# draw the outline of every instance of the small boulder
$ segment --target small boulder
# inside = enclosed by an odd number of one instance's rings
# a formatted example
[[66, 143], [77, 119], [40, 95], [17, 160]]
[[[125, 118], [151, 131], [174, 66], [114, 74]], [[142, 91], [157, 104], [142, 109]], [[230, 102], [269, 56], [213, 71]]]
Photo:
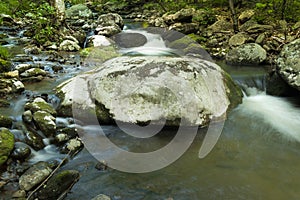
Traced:
[[278, 58], [276, 61], [278, 72], [283, 79], [292, 87], [300, 91], [300, 39], [298, 39], [286, 45], [285, 45], [280, 53]]
[[108, 196], [103, 194], [100, 194], [95, 197], [90, 200], [110, 200], [112, 199]]
[[119, 47], [124, 48], [129, 48], [142, 46], [147, 42], [147, 38], [143, 35], [139, 33], [120, 33], [110, 38], [113, 39]]
[[248, 43], [235, 48], [230, 50], [227, 54], [226, 57], [226, 61], [228, 64], [237, 65], [257, 65], [265, 61], [267, 57], [266, 56], [266, 51], [259, 45], [255, 43]]
[[30, 148], [27, 144], [20, 142], [16, 142], [14, 148], [14, 149], [11, 154], [11, 156], [13, 159], [20, 160], [25, 160], [29, 157], [31, 153], [31, 149]]
[[69, 39], [65, 40], [59, 45], [59, 50], [62, 51], [66, 51], [70, 52], [79, 51], [80, 49], [80, 45], [79, 47], [78, 41], [76, 42], [72, 40], [67, 40]]
[[112, 41], [108, 38], [102, 35], [92, 35], [94, 36], [90, 36], [87, 40], [87, 45], [85, 46], [89, 47], [93, 47], [108, 46], [112, 45]]
[[41, 136], [37, 133], [29, 131], [28, 130], [25, 134], [25, 142], [35, 150], [37, 151], [42, 149], [46, 146], [45, 145], [43, 142], [43, 137]]
[[43, 187], [37, 192], [35, 196], [39, 198], [38, 199], [42, 200], [57, 199], [65, 192], [71, 189], [71, 188], [79, 179], [80, 175], [78, 171], [74, 170], [65, 170], [56, 174], [48, 180], [45, 186]]
[[34, 113], [33, 118], [35, 123], [40, 130], [48, 137], [53, 136], [55, 134], [56, 130], [55, 116], [54, 118], [50, 113], [43, 111], [38, 111]]
[[71, 19], [89, 18], [91, 18], [93, 15], [92, 11], [86, 6], [87, 5], [82, 4], [76, 4], [78, 5], [74, 5], [65, 11], [66, 17], [66, 18]]
[[37, 99], [36, 97], [32, 103], [26, 103], [24, 108], [26, 109], [24, 110], [29, 110], [34, 113], [38, 111], [43, 111], [47, 112], [52, 115], [55, 116], [56, 116], [56, 112], [54, 108], [43, 99], [39, 97]]
[[35, 187], [36, 186], [48, 177], [52, 171], [52, 170], [47, 162], [38, 162], [29, 168], [19, 179], [19, 185], [21, 190], [25, 190], [28, 191]]

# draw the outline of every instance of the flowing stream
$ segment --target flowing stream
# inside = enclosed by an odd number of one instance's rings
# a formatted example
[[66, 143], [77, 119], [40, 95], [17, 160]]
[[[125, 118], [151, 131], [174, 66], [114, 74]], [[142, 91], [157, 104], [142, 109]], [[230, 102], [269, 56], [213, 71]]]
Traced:
[[[176, 200], [199, 199], [299, 199], [300, 195], [300, 108], [295, 104], [293, 99], [275, 97], [264, 94], [265, 84], [264, 80], [265, 72], [261, 67], [232, 67], [219, 63], [243, 89], [245, 94], [242, 104], [230, 113], [223, 129], [222, 135], [210, 154], [203, 159], [198, 159], [198, 153], [207, 129], [200, 129], [192, 145], [181, 158], [169, 166], [158, 171], [142, 174], [133, 174], [120, 172], [112, 169], [100, 171], [95, 168], [98, 161], [89, 154], [85, 149], [61, 168], [65, 169], [74, 169], [80, 171], [81, 177], [65, 199], [89, 199], [101, 193], [108, 195], [113, 199], [147, 200], [172, 198]], [[130, 151], [147, 151], [160, 148], [169, 142], [173, 137], [172, 130], [166, 132], [172, 133], [158, 135], [145, 142], [145, 140], [133, 140], [131, 136], [125, 134], [115, 126], [103, 126], [109, 138], [119, 145]], [[71, 68], [65, 73], [59, 74], [51, 80], [45, 80], [39, 83], [25, 85], [27, 89], [38, 93], [44, 93], [53, 94], [52, 88], [82, 70], [80, 66], [75, 69], [66, 64], [65, 69]], [[144, 34], [149, 40], [145, 46], [132, 49], [123, 49], [122, 53], [137, 52], [144, 54], [162, 54], [169, 51], [158, 36], [138, 30], [124, 30], [128, 32], [138, 32]], [[1, 108], [0, 112], [14, 117], [16, 121], [20, 121], [24, 103], [26, 102], [26, 95], [13, 99], [11, 108]], [[31, 161], [46, 160], [57, 157], [62, 157], [53, 146], [49, 145], [39, 152], [35, 152]], [[40, 62], [45, 65], [49, 64], [42, 57]], [[66, 123], [66, 119], [57, 118], [59, 122]], [[69, 58], [78, 55], [65, 55]]]

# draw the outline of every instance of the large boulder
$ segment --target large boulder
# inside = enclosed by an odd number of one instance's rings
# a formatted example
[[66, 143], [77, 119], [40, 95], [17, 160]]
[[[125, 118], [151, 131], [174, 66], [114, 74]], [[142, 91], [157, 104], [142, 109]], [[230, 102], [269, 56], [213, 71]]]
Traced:
[[257, 65], [261, 63], [266, 60], [266, 51], [259, 45], [255, 43], [249, 43], [237, 47], [229, 51], [226, 56], [226, 61], [228, 64], [237, 65]]
[[166, 125], [177, 126], [182, 124], [190, 126], [198, 125], [203, 126], [207, 125], [210, 120], [213, 116], [221, 116], [241, 102], [242, 98], [241, 90], [237, 87], [229, 76], [216, 64], [206, 60], [189, 57], [144, 57], [119, 57], [107, 61], [94, 70], [82, 75], [80, 75], [58, 86], [57, 91], [58, 95], [62, 98], [62, 107], [71, 109], [73, 105], [73, 113], [75, 117], [83, 118], [89, 118], [89, 114], [96, 111], [99, 121], [108, 123], [112, 120], [128, 123], [144, 124], [150, 121], [155, 124], [161, 124], [162, 120], [166, 120]]
[[8, 157], [13, 149], [14, 147], [14, 135], [7, 129], [4, 129], [0, 130], [0, 166], [4, 164], [8, 158]]
[[93, 15], [92, 16], [92, 12], [86, 5], [82, 4], [79, 4], [75, 5], [66, 10], [66, 18], [73, 19], [87, 18], [91, 18]]
[[277, 60], [276, 59], [278, 73], [279, 73], [282, 78], [291, 86], [296, 89], [300, 91], [300, 39], [298, 39], [286, 45], [285, 45], [282, 50]]

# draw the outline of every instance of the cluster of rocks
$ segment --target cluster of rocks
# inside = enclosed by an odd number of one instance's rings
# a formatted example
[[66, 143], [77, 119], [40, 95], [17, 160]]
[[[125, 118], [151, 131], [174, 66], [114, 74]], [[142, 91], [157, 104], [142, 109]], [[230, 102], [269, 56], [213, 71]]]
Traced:
[[[8, 184], [13, 184], [12, 179], [18, 182], [18, 186], [19, 190], [12, 196], [17, 198], [25, 197], [47, 178], [49, 179], [44, 187], [35, 192], [31, 199], [38, 196], [41, 199], [55, 199], [66, 192], [79, 178], [79, 172], [70, 170], [60, 172], [53, 175], [52, 173], [58, 165], [58, 161], [52, 160], [48, 162], [39, 162], [29, 167], [27, 161], [33, 156], [33, 152], [41, 150], [48, 144], [45, 139], [49, 140], [50, 144], [54, 144], [59, 148], [61, 153], [71, 155], [77, 153], [84, 146], [78, 136], [75, 127], [71, 127], [72, 120], [61, 120], [57, 117], [57, 113], [52, 104], [50, 104], [51, 100], [46, 94], [38, 97], [32, 96], [24, 106], [24, 110], [21, 123], [9, 117], [0, 115], [0, 168], [7, 168], [5, 173], [9, 178], [8, 182], [4, 182], [1, 188]], [[2, 175], [0, 179], [7, 180]], [[51, 174], [51, 178], [48, 177]]]

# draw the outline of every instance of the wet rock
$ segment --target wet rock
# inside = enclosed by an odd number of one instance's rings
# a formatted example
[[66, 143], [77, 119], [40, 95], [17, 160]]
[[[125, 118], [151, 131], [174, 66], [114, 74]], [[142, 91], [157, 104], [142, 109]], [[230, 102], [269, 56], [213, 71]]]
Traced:
[[59, 46], [59, 50], [62, 51], [67, 51], [72, 52], [81, 50], [80, 49], [80, 45], [79, 47], [78, 41], [76, 42], [72, 40], [64, 40]]
[[238, 33], [234, 35], [229, 39], [229, 45], [233, 47], [239, 46], [246, 43], [249, 37], [247, 34], [243, 33]]
[[22, 118], [25, 123], [29, 123], [30, 124], [32, 122], [33, 116], [31, 111], [29, 110], [25, 111], [22, 115]]
[[90, 200], [110, 200], [112, 199], [108, 196], [103, 194], [100, 194], [95, 197]]
[[83, 146], [83, 144], [81, 140], [77, 138], [73, 139], [72, 139], [68, 141], [64, 147], [61, 152], [64, 153], [72, 152], [70, 153], [72, 154], [77, 153]]
[[113, 39], [119, 47], [124, 48], [129, 48], [142, 46], [147, 42], [147, 38], [143, 35], [139, 33], [120, 33], [110, 38]]
[[65, 192], [70, 190], [73, 185], [79, 180], [80, 175], [78, 171], [74, 170], [65, 170], [56, 174], [48, 180], [45, 186], [36, 193], [36, 197], [41, 200], [57, 199], [62, 195], [66, 195]]
[[86, 5], [82, 4], [79, 4], [75, 5], [66, 10], [65, 15], [66, 13], [66, 18], [71, 19], [76, 19], [87, 18], [91, 18], [92, 16], [92, 12]]
[[276, 61], [278, 74], [292, 87], [300, 91], [300, 39], [298, 39], [286, 45], [285, 44]]
[[100, 171], [104, 171], [108, 169], [107, 162], [104, 160], [99, 161], [96, 165], [95, 168]]
[[36, 46], [27, 46], [29, 47], [25, 47], [24, 50], [26, 53], [30, 54], [37, 55], [41, 53], [41, 49]]
[[89, 37], [87, 41], [87, 47], [93, 47], [108, 46], [112, 45], [112, 41], [108, 38], [102, 35], [94, 35], [90, 37]]
[[53, 117], [50, 113], [43, 111], [38, 111], [33, 114], [33, 116], [34, 122], [37, 126], [47, 137], [51, 137], [51, 136], [55, 135], [56, 130], [55, 117]]
[[[176, 58], [168, 57], [127, 57], [123, 56], [109, 60], [101, 65], [99, 69], [79, 76], [61, 85], [58, 90], [62, 97], [62, 101], [65, 106], [69, 104], [77, 105], [74, 114], [81, 118], [87, 117], [90, 110], [96, 111], [99, 121], [105, 123], [109, 123], [112, 119], [118, 121], [137, 124], [151, 122], [160, 124], [162, 119], [166, 119], [166, 124], [172, 126], [178, 126], [180, 122], [176, 119], [184, 119], [184, 125], [197, 125], [204, 126], [208, 123], [211, 116], [223, 114], [240, 103], [242, 99], [242, 93], [229, 76], [217, 65], [211, 62], [197, 58], [183, 57]], [[180, 101], [177, 100], [176, 94], [180, 94]], [[76, 88], [77, 96], [74, 96], [74, 88]], [[93, 98], [97, 104], [92, 103]], [[213, 95], [214, 99], [209, 98]]]
[[46, 76], [47, 74], [47, 72], [46, 71], [39, 68], [31, 68], [20, 74], [21, 78], [35, 77], [40, 76]]
[[2, 127], [11, 128], [13, 120], [9, 117], [5, 116], [4, 116], [0, 114], [0, 127]]
[[12, 196], [12, 197], [17, 199], [20, 200], [20, 198], [22, 198], [27, 199], [25, 198], [26, 196], [26, 191], [24, 190], [17, 190], [19, 191], [14, 192]]
[[226, 61], [228, 64], [237, 65], [257, 65], [265, 61], [266, 59], [266, 51], [259, 45], [255, 43], [248, 43], [235, 48], [230, 50], [227, 54], [226, 57]]
[[33, 61], [33, 60], [32, 56], [29, 56], [25, 54], [17, 54], [19, 55], [15, 55], [15, 57], [11, 60], [14, 62], [28, 62]]
[[38, 97], [37, 99], [36, 97], [32, 103], [26, 103], [24, 107], [26, 109], [24, 110], [29, 110], [33, 112], [34, 113], [38, 111], [43, 111], [47, 112], [52, 115], [55, 116], [56, 116], [56, 112], [54, 108], [42, 98]]
[[246, 10], [241, 13], [238, 18], [239, 23], [242, 24], [249, 20], [254, 16], [255, 12], [254, 10], [250, 9], [251, 10]]
[[8, 157], [13, 149], [14, 147], [14, 143], [15, 143], [14, 139], [14, 135], [7, 129], [1, 129], [0, 132], [0, 166], [4, 164], [7, 161]]
[[13, 68], [16, 70], [18, 70], [19, 73], [22, 73], [29, 69], [33, 68], [34, 66], [31, 64], [26, 64], [22, 63], [17, 65]]
[[25, 142], [35, 150], [37, 151], [42, 149], [46, 146], [45, 145], [43, 142], [43, 137], [41, 136], [37, 133], [30, 131], [26, 131], [25, 136]]
[[17, 93], [19, 93], [25, 90], [25, 88], [24, 84], [20, 81], [16, 79], [13, 79], [11, 80], [12, 84], [12, 92]]
[[294, 88], [293, 88], [275, 71], [273, 71], [269, 73], [266, 79], [266, 90], [267, 94], [278, 96], [294, 96], [299, 95], [299, 91]]
[[14, 149], [11, 154], [11, 157], [17, 160], [25, 160], [30, 156], [31, 152], [31, 150], [29, 146], [28, 145], [21, 142], [16, 142], [14, 146]]
[[20, 177], [19, 182], [20, 189], [23, 190], [29, 191], [30, 190], [36, 186], [48, 177], [52, 171], [52, 170], [47, 162], [38, 162], [32, 166]]

